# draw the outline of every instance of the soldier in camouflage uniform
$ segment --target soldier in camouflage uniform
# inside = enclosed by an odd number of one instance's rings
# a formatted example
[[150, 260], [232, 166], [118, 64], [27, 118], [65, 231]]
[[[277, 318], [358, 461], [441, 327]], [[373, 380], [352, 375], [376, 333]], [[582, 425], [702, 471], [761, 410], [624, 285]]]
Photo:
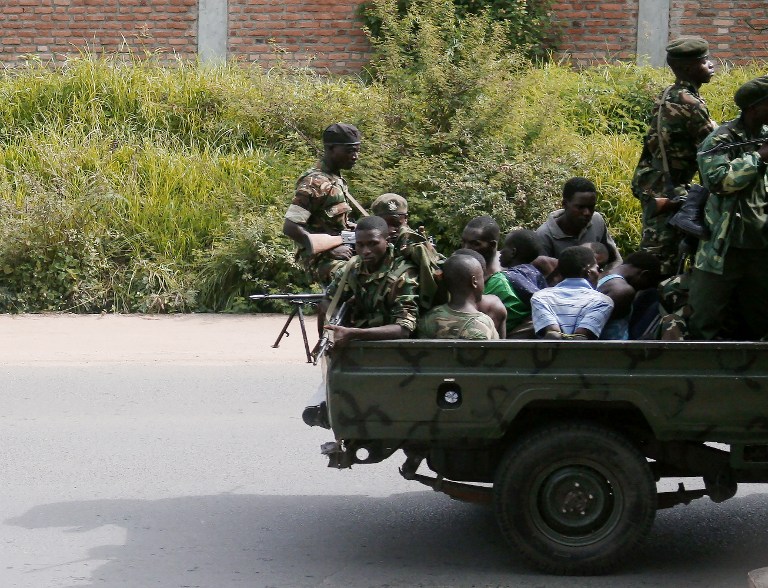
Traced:
[[418, 333], [420, 338], [487, 340], [499, 338], [493, 320], [477, 308], [482, 299], [484, 286], [483, 271], [480, 262], [468, 255], [455, 255], [447, 259], [443, 266], [443, 277], [450, 295], [450, 302], [433, 308], [419, 320]]
[[361, 139], [360, 131], [352, 125], [337, 122], [323, 131], [324, 155], [318, 164], [303, 174], [297, 181], [294, 196], [285, 216], [283, 232], [298, 244], [296, 258], [310, 274], [313, 280], [326, 285], [333, 275], [353, 254], [352, 248], [345, 244], [339, 244], [327, 250], [320, 250], [311, 243], [311, 235], [340, 236], [342, 231], [355, 229], [349, 217], [351, 211], [350, 196], [346, 181], [341, 175], [341, 170], [350, 169], [356, 164], [359, 155]]
[[[674, 40], [667, 47], [667, 62], [676, 77], [675, 83], [663, 92], [656, 101], [650, 120], [649, 129], [644, 139], [643, 150], [632, 180], [632, 192], [642, 203], [642, 229], [641, 248], [657, 256], [662, 264], [662, 275], [676, 274], [679, 256], [678, 250], [682, 234], [666, 223], [687, 195], [687, 188], [697, 171], [696, 156], [697, 145], [717, 126], [710, 117], [706, 104], [699, 94], [700, 85], [709, 82], [715, 71], [708, 55], [708, 43], [703, 39], [694, 37]], [[666, 155], [669, 177], [664, 170], [662, 146]]]
[[389, 228], [389, 235], [388, 239], [394, 246], [395, 255], [410, 261], [419, 268], [419, 295], [420, 305], [423, 310], [427, 310], [438, 304], [444, 303], [447, 299], [446, 291], [441, 279], [442, 273], [441, 267], [446, 258], [436, 250], [430, 239], [421, 232], [415, 231], [408, 226], [408, 206], [405, 198], [395, 193], [386, 193], [376, 198], [371, 205], [371, 213], [381, 217], [386, 221]]
[[373, 216], [362, 219], [357, 225], [355, 233], [357, 254], [338, 272], [325, 293], [330, 301], [329, 315], [333, 313], [335, 307], [347, 300], [351, 300], [351, 308], [343, 325], [326, 325], [326, 329], [333, 331], [334, 346], [342, 346], [353, 340], [374, 340], [407, 338], [415, 331], [419, 314], [418, 291], [418, 270], [413, 264], [404, 259], [395, 256], [393, 246], [387, 242], [388, 228], [386, 223], [381, 217]]
[[[768, 333], [768, 273], [764, 267], [768, 252], [768, 197], [766, 193], [766, 170], [768, 159], [768, 113], [768, 75], [748, 81], [736, 91], [734, 99], [741, 112], [739, 117], [725, 123], [709, 135], [699, 147], [698, 161], [702, 182], [711, 192], [705, 208], [705, 222], [711, 234], [709, 238], [700, 241], [691, 278], [690, 295], [691, 315], [689, 323], [691, 339], [744, 338], [757, 341]], [[724, 329], [733, 308], [738, 308], [742, 333], [728, 333]]]

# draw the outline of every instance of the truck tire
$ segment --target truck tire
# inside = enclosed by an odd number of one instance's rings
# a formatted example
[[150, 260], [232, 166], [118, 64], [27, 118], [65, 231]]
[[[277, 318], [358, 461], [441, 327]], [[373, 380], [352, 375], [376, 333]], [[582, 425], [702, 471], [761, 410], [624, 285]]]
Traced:
[[503, 457], [496, 472], [494, 487], [494, 504], [497, 518], [504, 536], [534, 566], [548, 573], [568, 575], [588, 575], [606, 573], [624, 561], [650, 530], [656, 511], [656, 487], [647, 460], [625, 437], [610, 429], [587, 423], [560, 423], [540, 429], [515, 443]]

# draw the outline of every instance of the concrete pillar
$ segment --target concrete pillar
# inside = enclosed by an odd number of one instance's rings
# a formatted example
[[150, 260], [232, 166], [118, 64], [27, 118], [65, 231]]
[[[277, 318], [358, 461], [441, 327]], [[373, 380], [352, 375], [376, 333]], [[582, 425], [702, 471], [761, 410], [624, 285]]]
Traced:
[[228, 0], [199, 0], [198, 5], [198, 56], [203, 62], [212, 63], [219, 63], [225, 61], [227, 57], [228, 33]]
[[665, 48], [668, 43], [670, 7], [670, 0], [639, 0], [638, 13], [637, 44], [637, 64], [642, 65], [651, 65], [657, 67], [663, 67], [666, 62], [666, 53]]

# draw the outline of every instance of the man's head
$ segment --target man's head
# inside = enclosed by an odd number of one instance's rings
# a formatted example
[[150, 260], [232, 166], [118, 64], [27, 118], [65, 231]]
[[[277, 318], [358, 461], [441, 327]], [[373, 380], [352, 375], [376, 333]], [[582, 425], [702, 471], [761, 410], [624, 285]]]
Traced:
[[387, 223], [383, 218], [376, 216], [369, 216], [361, 219], [357, 224], [355, 230], [355, 251], [362, 259], [368, 269], [376, 269], [381, 263], [387, 251], [388, 245], [387, 237], [389, 231]]
[[323, 132], [324, 156], [325, 163], [333, 170], [351, 169], [357, 161], [359, 156], [361, 140], [361, 133], [356, 127], [350, 124], [342, 123], [335, 123], [327, 127]]
[[543, 249], [540, 237], [533, 231], [525, 229], [517, 229], [508, 233], [504, 241], [504, 245], [500, 252], [500, 262], [503, 267], [511, 267], [517, 265], [530, 263], [542, 254]]
[[657, 286], [661, 280], [661, 264], [657, 257], [645, 251], [637, 251], [627, 256], [622, 263], [622, 274], [626, 281], [637, 291]]
[[476, 251], [472, 249], [466, 248], [461, 248], [454, 251], [453, 255], [466, 255], [471, 257], [477, 260], [480, 265], [484, 273], [486, 268], [486, 263], [484, 258], [481, 254]]
[[394, 239], [402, 227], [407, 225], [408, 217], [408, 206], [405, 198], [395, 193], [385, 193], [375, 199], [371, 205], [371, 212], [375, 215], [384, 218], [389, 228], [389, 236], [390, 240]]
[[714, 74], [714, 66], [709, 56], [709, 47], [707, 41], [700, 37], [681, 37], [670, 42], [666, 47], [668, 64], [678, 79], [690, 82], [698, 86], [709, 82]]
[[589, 180], [582, 177], [573, 177], [564, 184], [562, 194], [562, 206], [564, 210], [561, 227], [577, 234], [588, 225], [594, 213], [596, 202], [596, 186]]
[[598, 242], [589, 242], [587, 243], [583, 243], [581, 246], [591, 249], [595, 256], [596, 261], [601, 272], [610, 259], [609, 249], [602, 243]]
[[734, 100], [736, 104], [741, 110], [743, 116], [750, 118], [757, 124], [768, 124], [768, 76], [761, 76], [747, 82], [738, 88], [734, 96]]
[[593, 286], [597, 283], [598, 275], [598, 270], [595, 256], [591, 249], [581, 246], [572, 246], [563, 250], [558, 257], [558, 271], [564, 279], [573, 278], [583, 278], [588, 280]]
[[498, 225], [492, 217], [486, 215], [472, 219], [465, 227], [462, 234], [462, 247], [474, 250], [482, 255], [486, 262], [486, 264], [490, 264], [497, 252], [497, 248], [500, 235], [500, 230]]
[[483, 269], [479, 261], [470, 255], [454, 254], [443, 263], [443, 278], [452, 300], [466, 299], [471, 296], [475, 301], [479, 301], [482, 297], [484, 286]]

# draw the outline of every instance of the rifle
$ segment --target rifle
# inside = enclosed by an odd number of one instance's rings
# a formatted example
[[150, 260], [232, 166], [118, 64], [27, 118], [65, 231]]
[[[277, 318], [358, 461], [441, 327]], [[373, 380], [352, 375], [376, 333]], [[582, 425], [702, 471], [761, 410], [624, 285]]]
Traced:
[[331, 250], [343, 244], [353, 247], [355, 243], [355, 235], [354, 231], [348, 231], [344, 230], [340, 235], [332, 235], [321, 233], [314, 234], [310, 233], [308, 235], [310, 245], [310, 249], [309, 253], [313, 255], [319, 253]]
[[705, 155], [718, 151], [738, 147], [754, 145], [760, 145], [764, 143], [768, 142], [768, 136], [763, 138], [755, 139], [741, 142], [729, 143], [725, 143], [717, 145], [709, 149], [697, 153], [698, 156]]
[[[321, 357], [322, 358], [332, 346], [332, 342], [330, 339], [330, 331], [326, 330], [325, 331], [312, 351], [313, 363], [315, 366]], [[344, 319], [348, 308], [349, 301], [345, 301], [341, 305], [334, 313], [329, 320], [329, 325], [340, 325]]]
[[283, 327], [278, 337], [272, 347], [277, 348], [283, 336], [290, 336], [287, 330], [294, 317], [298, 314], [307, 359], [307, 363], [311, 363], [312, 359], [305, 326], [303, 310], [303, 305], [315, 305], [324, 297], [324, 293], [304, 293], [292, 294], [289, 293], [285, 294], [258, 294], [250, 295], [249, 298], [254, 301], [267, 300], [284, 300], [290, 302], [294, 307]]

